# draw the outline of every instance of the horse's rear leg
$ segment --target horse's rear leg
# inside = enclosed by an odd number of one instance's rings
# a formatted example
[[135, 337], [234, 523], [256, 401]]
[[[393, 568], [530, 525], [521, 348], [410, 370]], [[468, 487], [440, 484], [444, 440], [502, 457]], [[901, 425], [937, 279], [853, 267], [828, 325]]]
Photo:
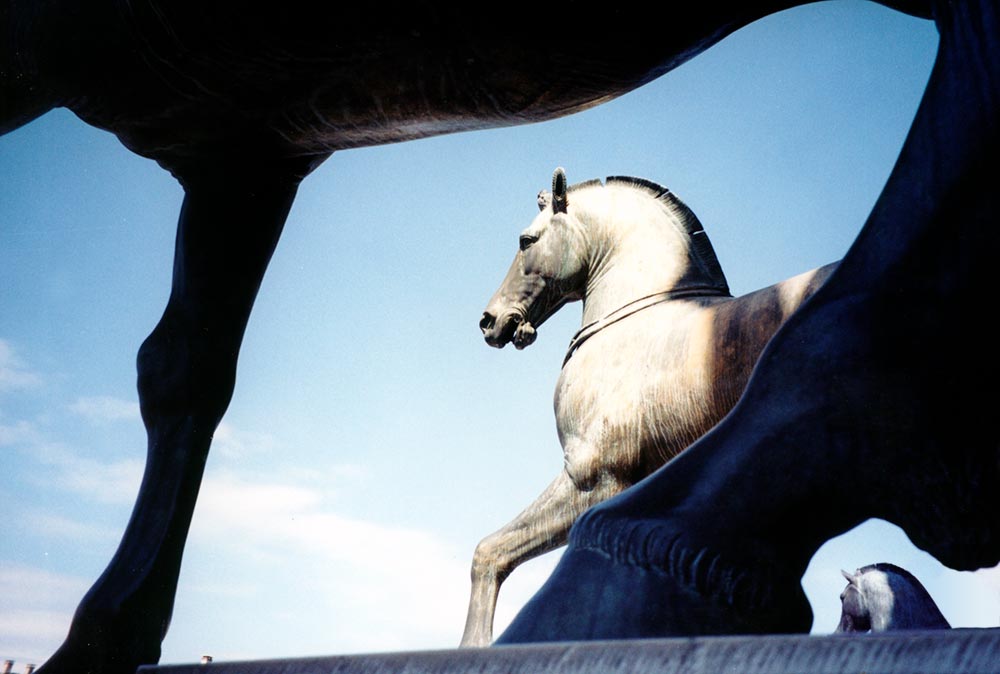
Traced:
[[259, 285], [276, 244], [303, 171], [284, 165], [256, 165], [257, 171], [232, 164], [184, 174], [186, 195], [179, 222], [171, 294], [163, 317], [138, 352], [138, 386], [142, 415], [148, 434], [147, 462], [138, 498], [123, 539], [110, 565], [79, 605], [66, 642], [41, 669], [44, 674], [90, 672], [132, 674], [140, 664], [157, 662], [170, 619], [184, 545], [214, 430], [228, 406], [234, 386], [238, 350]]

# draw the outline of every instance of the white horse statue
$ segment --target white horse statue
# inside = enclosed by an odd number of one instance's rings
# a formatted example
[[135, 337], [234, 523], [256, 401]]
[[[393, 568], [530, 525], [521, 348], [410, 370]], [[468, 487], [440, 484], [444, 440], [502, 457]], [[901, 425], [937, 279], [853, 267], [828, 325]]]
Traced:
[[849, 584], [841, 594], [842, 614], [835, 633], [880, 632], [898, 630], [937, 629], [947, 629], [951, 626], [923, 585], [908, 571], [890, 563], [877, 563], [860, 568], [853, 573], [841, 572]]
[[583, 328], [572, 338], [555, 392], [555, 412], [565, 467], [547, 489], [515, 519], [482, 541], [476, 548], [472, 570], [472, 593], [462, 646], [483, 646], [489, 644], [499, 586], [520, 563], [565, 544], [570, 527], [586, 509], [628, 488], [670, 460], [717, 423], [738, 400], [761, 350], [784, 320], [825, 281], [836, 265], [831, 264], [734, 299], [710, 241], [695, 214], [666, 188], [639, 178], [615, 177], [568, 187], [564, 171], [556, 169], [552, 192], [538, 195], [541, 212], [520, 236], [520, 248], [507, 276], [487, 306], [481, 325], [487, 343], [500, 348], [512, 341], [520, 349], [534, 342], [537, 327], [567, 302], [583, 299]]

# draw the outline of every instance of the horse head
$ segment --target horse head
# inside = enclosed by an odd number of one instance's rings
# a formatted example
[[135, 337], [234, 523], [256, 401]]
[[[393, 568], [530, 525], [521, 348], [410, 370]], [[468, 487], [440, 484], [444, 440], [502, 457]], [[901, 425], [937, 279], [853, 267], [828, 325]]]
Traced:
[[534, 342], [537, 328], [567, 302], [582, 299], [586, 278], [586, 238], [583, 226], [570, 212], [568, 187], [565, 172], [559, 167], [554, 173], [551, 193], [543, 190], [538, 196], [539, 214], [520, 236], [519, 249], [503, 281], [489, 302], [480, 323], [486, 342], [500, 349], [510, 341], [520, 350]]
[[845, 571], [840, 571], [848, 582], [847, 587], [842, 591], [840, 598], [842, 605], [841, 618], [834, 633], [863, 633], [871, 630], [871, 618], [860, 583], [860, 574], [851, 574]]
[[852, 574], [842, 571], [849, 584], [841, 594], [842, 614], [835, 633], [877, 632], [908, 629], [948, 629], [950, 625], [924, 587], [914, 576], [904, 569], [888, 563], [880, 563], [863, 567]]
[[520, 248], [503, 282], [488, 303], [480, 324], [487, 343], [499, 348], [512, 341], [518, 349], [533, 343], [537, 328], [566, 302], [584, 299], [584, 319], [595, 322], [652, 296], [701, 295], [729, 295], [729, 288], [711, 244], [695, 214], [667, 188], [640, 178], [613, 176], [568, 186], [565, 173], [560, 167], [553, 175], [552, 193], [543, 191], [537, 196], [540, 213], [520, 236]]

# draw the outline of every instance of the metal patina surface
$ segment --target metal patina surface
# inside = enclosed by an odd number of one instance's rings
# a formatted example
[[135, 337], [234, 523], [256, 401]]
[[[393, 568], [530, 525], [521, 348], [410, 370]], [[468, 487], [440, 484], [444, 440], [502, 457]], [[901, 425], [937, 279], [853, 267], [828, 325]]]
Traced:
[[[173, 285], [162, 319], [139, 351], [137, 384], [149, 439], [145, 475], [130, 522], [110, 564], [79, 605], [67, 641], [40, 671], [130, 673], [140, 664], [156, 662], [171, 615], [181, 558], [212, 435], [232, 396], [236, 360], [253, 302], [301, 179], [335, 150], [451, 132], [551, 119], [619, 96], [684, 63], [744, 24], [800, 2], [789, 0], [632, 5], [607, 12], [568, 10], [539, 20], [536, 3], [499, 3], [473, 13], [459, 3], [193, 3], [141, 0], [77, 3], [60, 0], [8, 0], [0, 6], [0, 133], [16, 128], [56, 106], [64, 106], [176, 175], [186, 194], [178, 226]], [[892, 7], [934, 20], [941, 38], [938, 57], [920, 108], [892, 175], [854, 245], [831, 277], [777, 332], [762, 354], [743, 396], [726, 418], [673, 462], [578, 519], [558, 569], [501, 638], [508, 643], [808, 629], [811, 615], [798, 583], [810, 557], [823, 542], [873, 516], [893, 522], [942, 563], [963, 570], [1000, 562], [1000, 477], [992, 382], [1000, 376], [992, 330], [984, 329], [981, 308], [994, 306], [995, 262], [1000, 254], [1000, 200], [992, 171], [1000, 151], [1000, 16], [995, 0], [885, 0]]]
[[908, 571], [890, 563], [879, 563], [865, 566], [852, 573], [841, 572], [849, 583], [841, 594], [841, 617], [835, 632], [840, 633], [869, 632], [922, 629], [947, 629], [951, 626], [923, 585]]
[[782, 323], [825, 281], [836, 266], [831, 264], [734, 299], [708, 237], [696, 215], [668, 189], [644, 179], [620, 177], [589, 181], [567, 189], [565, 173], [559, 168], [553, 178], [553, 192], [540, 195], [541, 212], [520, 236], [520, 248], [504, 280], [488, 304], [481, 325], [487, 343], [500, 348], [512, 341], [519, 349], [531, 345], [541, 324], [567, 302], [583, 301], [583, 326], [571, 341], [555, 392], [556, 425], [564, 454], [564, 468], [546, 490], [517, 517], [477, 545], [472, 570], [472, 591], [462, 646], [483, 646], [491, 642], [493, 617], [501, 583], [520, 563], [565, 544], [572, 524], [588, 508], [625, 490], [669, 461], [718, 422], [736, 403], [764, 346]]

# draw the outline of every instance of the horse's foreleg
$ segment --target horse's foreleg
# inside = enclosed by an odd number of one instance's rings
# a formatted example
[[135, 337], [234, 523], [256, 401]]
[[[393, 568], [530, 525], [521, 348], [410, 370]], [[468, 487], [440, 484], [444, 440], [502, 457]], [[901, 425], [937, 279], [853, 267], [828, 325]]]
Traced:
[[141, 347], [138, 358], [138, 386], [142, 417], [148, 433], [147, 461], [138, 499], [121, 543], [110, 565], [79, 605], [66, 642], [42, 668], [44, 674], [62, 672], [133, 673], [140, 664], [155, 663], [170, 620], [182, 554], [214, 430], [228, 406], [234, 386], [237, 356], [254, 299], [296, 192], [298, 174], [283, 167], [266, 167], [258, 173], [230, 166], [184, 179], [186, 195], [179, 222], [171, 294], [162, 319]]
[[627, 485], [610, 478], [598, 482], [592, 490], [584, 491], [578, 489], [564, 469], [535, 501], [504, 527], [482, 540], [475, 550], [472, 568], [472, 589], [466, 624], [461, 643], [463, 647], [487, 646], [491, 642], [495, 610], [500, 586], [513, 570], [522, 563], [564, 545], [573, 522], [588, 508], [622, 491]]

